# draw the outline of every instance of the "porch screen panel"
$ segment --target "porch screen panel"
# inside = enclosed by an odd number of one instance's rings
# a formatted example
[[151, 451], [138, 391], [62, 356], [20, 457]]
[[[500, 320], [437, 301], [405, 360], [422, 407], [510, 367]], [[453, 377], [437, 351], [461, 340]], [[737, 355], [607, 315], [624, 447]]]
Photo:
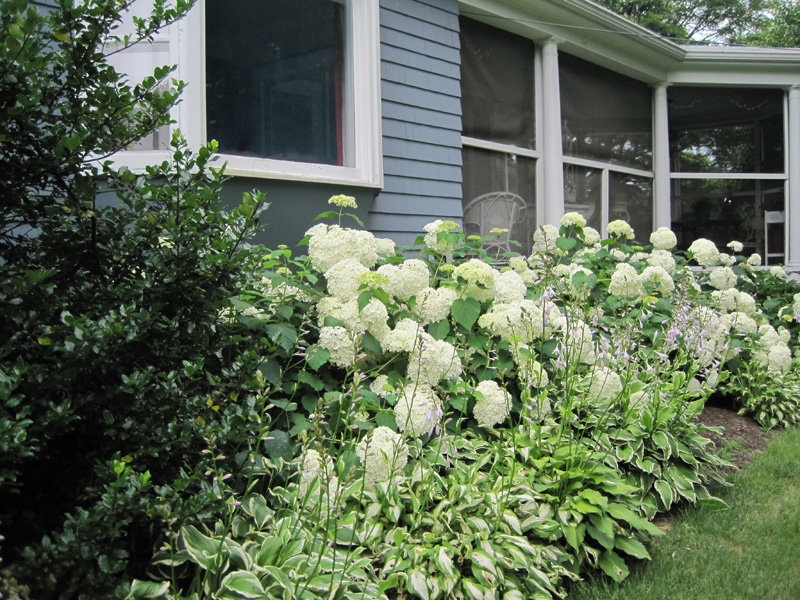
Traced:
[[595, 160], [617, 165], [647, 170], [652, 169], [652, 89], [641, 82], [564, 53], [559, 53], [559, 76], [560, 82], [563, 152], [565, 156]]
[[207, 138], [218, 140], [220, 151], [228, 154], [332, 165], [347, 165], [345, 128], [348, 120], [346, 113], [348, 86], [345, 57], [347, 44], [345, 4], [329, 0], [294, 0], [290, 2], [264, 2], [260, 0], [241, 0], [233, 3], [220, 0], [206, 0], [206, 102]]

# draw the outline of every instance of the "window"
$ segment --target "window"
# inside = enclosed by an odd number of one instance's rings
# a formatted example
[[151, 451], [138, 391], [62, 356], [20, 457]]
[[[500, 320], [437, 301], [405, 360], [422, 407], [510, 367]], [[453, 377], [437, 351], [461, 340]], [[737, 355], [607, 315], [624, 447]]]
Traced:
[[566, 54], [559, 52], [559, 82], [560, 86], [564, 172], [565, 211], [579, 211], [587, 220], [587, 224], [604, 233], [608, 222], [618, 219], [626, 220], [634, 229], [637, 240], [647, 242], [653, 227], [652, 184], [653, 135], [652, 130], [652, 91], [646, 84]]
[[[130, 73], [139, 71], [144, 60], [142, 53], [160, 52], [159, 61], [178, 63], [178, 78], [189, 83], [175, 115], [178, 126], [194, 148], [215, 138], [229, 174], [236, 175], [382, 187], [380, 99], [380, 74], [378, 2], [371, 0], [243, 0], [231, 3], [220, 0], [200, 0], [185, 19], [171, 28], [166, 40], [124, 54], [120, 68]], [[153, 160], [133, 151], [124, 160], [133, 166]], [[151, 0], [137, 0], [135, 7], [151, 4]]]
[[771, 262], [784, 262], [784, 236], [782, 220], [785, 209], [785, 184], [784, 91], [777, 89], [715, 87], [675, 87], [668, 90], [668, 107], [672, 188], [672, 226], [678, 237], [679, 247], [685, 249], [697, 238], [702, 237], [713, 240], [721, 250], [732, 240], [743, 242], [746, 253], [757, 252]]
[[[464, 228], [466, 234], [490, 236], [492, 228], [509, 229], [501, 241], [501, 249], [528, 254], [536, 222], [536, 191], [535, 181], [537, 152], [536, 145], [534, 45], [531, 41], [479, 22], [461, 17], [460, 21], [461, 39], [461, 58]], [[521, 247], [507, 243], [509, 239], [522, 243]]]

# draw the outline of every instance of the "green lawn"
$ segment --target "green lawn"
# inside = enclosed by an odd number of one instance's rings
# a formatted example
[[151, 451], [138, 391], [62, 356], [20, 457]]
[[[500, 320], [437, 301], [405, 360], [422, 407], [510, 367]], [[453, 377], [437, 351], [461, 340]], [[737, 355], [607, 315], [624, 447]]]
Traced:
[[681, 599], [704, 600], [792, 600], [800, 599], [800, 429], [778, 435], [749, 465], [731, 478], [735, 486], [718, 492], [730, 506], [729, 510], [715, 512], [686, 508], [673, 519], [666, 535], [651, 544], [652, 562], [636, 565], [630, 577], [620, 585], [599, 576], [576, 587], [568, 596], [569, 600], [672, 600]]

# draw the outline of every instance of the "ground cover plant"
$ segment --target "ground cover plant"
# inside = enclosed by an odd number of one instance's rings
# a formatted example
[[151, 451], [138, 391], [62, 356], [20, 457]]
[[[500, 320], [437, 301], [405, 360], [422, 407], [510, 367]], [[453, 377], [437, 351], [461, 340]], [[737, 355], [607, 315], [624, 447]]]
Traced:
[[742, 408], [775, 427], [796, 422], [796, 392], [763, 387], [769, 376], [792, 377], [800, 294], [779, 267], [761, 271], [758, 256], [744, 257], [736, 241], [727, 254], [699, 239], [686, 254], [672, 252], [676, 236], [663, 228], [639, 246], [628, 223], [613, 221], [604, 240], [575, 212], [536, 231], [532, 256], [488, 254], [491, 240], [465, 238], [454, 222], [429, 223], [414, 248], [400, 248], [363, 230], [350, 214], [354, 199], [335, 195], [300, 249], [250, 247], [247, 242], [267, 204], [256, 191], [226, 209], [219, 200], [225, 169], [214, 161], [215, 144], [191, 152], [178, 131], [171, 137], [171, 159], [136, 175], [104, 160], [166, 122], [183, 84], [170, 81], [167, 67], [135, 86], [108, 66], [107, 53], [146, 38], [187, 11], [191, 3], [158, 4], [151, 18], [135, 22], [134, 37], [113, 36], [127, 3], [93, 0], [60, 3], [48, 13], [19, 0], [2, 1], [2, 95], [8, 105], [3, 170], [19, 177], [2, 180], [8, 201], [0, 204], [0, 529], [5, 539], [2, 593], [45, 598], [175, 598], [364, 597], [549, 598], [563, 596], [569, 583], [593, 568], [622, 581], [632, 560], [648, 558], [653, 516], [681, 503], [725, 506], [712, 492], [724, 465], [695, 418], [710, 394], [753, 395]]
[[582, 583], [569, 593], [570, 600], [638, 599], [705, 598], [726, 598], [790, 600], [800, 595], [800, 580], [786, 573], [793, 573], [798, 568], [794, 551], [798, 533], [797, 526], [800, 509], [796, 488], [800, 455], [800, 431], [795, 429], [773, 439], [745, 468], [732, 476], [733, 486], [719, 493], [731, 507], [728, 511], [681, 510], [672, 521], [666, 533], [651, 546], [653, 562], [637, 566], [630, 578], [620, 585], [598, 579]]

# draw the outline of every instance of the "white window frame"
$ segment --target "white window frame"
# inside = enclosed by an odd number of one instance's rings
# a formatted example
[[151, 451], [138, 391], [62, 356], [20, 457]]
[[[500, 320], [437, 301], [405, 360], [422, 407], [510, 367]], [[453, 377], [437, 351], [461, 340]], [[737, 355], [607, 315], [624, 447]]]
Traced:
[[[240, 156], [220, 153], [218, 159], [227, 163], [226, 173], [230, 175], [258, 178], [301, 181], [381, 188], [383, 183], [380, 76], [380, 33], [378, 0], [339, 0], [347, 5], [348, 52], [346, 68], [352, 82], [347, 111], [353, 117], [346, 145], [351, 154], [346, 157], [349, 166], [342, 166]], [[205, 0], [200, 0], [187, 16], [168, 30], [170, 62], [177, 65], [176, 78], [187, 83], [180, 103], [173, 110], [172, 117], [192, 148], [198, 148], [207, 142], [205, 83]], [[130, 151], [116, 157], [114, 161], [137, 171], [143, 170], [146, 166], [163, 160], [170, 154], [166, 150]]]

